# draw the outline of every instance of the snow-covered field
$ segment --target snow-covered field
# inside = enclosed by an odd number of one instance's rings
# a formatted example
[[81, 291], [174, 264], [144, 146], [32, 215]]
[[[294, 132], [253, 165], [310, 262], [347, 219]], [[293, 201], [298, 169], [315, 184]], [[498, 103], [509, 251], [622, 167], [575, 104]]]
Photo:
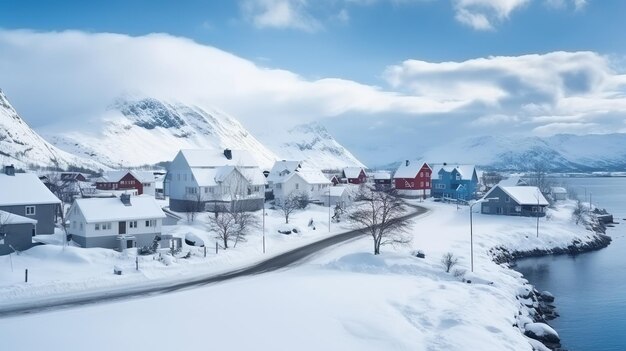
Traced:
[[[536, 219], [474, 214], [475, 273], [469, 273], [469, 215], [467, 206], [457, 210], [454, 205], [425, 202], [433, 211], [412, 222], [412, 247], [384, 247], [382, 255], [373, 257], [369, 238], [352, 241], [314, 256], [301, 265], [285, 270], [169, 294], [38, 314], [0, 319], [0, 328], [3, 332], [3, 345], [12, 350], [55, 349], [83, 350], [138, 349], [164, 350], [169, 349], [202, 350], [211, 348], [230, 350], [289, 350], [532, 350], [531, 344], [514, 324], [524, 320], [517, 317], [523, 303], [515, 297], [524, 290], [525, 281], [518, 273], [492, 262], [488, 249], [502, 244], [510, 249], [525, 250], [566, 246], [575, 238], [588, 239], [591, 234], [571, 221], [572, 203], [558, 206], [548, 219], [540, 218], [540, 233], [536, 238]], [[261, 247], [252, 238], [245, 245], [223, 256], [226, 263], [218, 263], [209, 258], [195, 258], [206, 271], [195, 268], [196, 263], [176, 263], [177, 268], [157, 269], [145, 261], [140, 272], [116, 278], [133, 279], [139, 282], [180, 268], [180, 275], [216, 270], [250, 259]], [[31, 288], [22, 283], [12, 283], [2, 286], [0, 297], [6, 302], [37, 290], [37, 284], [49, 289], [59, 285], [59, 281], [42, 279]], [[460, 259], [454, 270], [466, 271], [464, 278], [473, 281], [470, 285], [451, 273], [444, 273], [440, 260], [447, 251]], [[319, 225], [315, 233], [304, 232], [298, 242], [316, 239], [323, 234], [322, 210], [315, 218]], [[272, 250], [292, 245], [295, 238], [275, 235], [268, 242], [273, 243]], [[61, 257], [67, 266], [91, 266], [85, 262]], [[98, 278], [106, 281], [112, 267], [110, 263]], [[409, 253], [421, 249], [427, 257], [419, 259]], [[44, 259], [31, 257], [31, 262]]]
[[[330, 233], [328, 226], [328, 208], [311, 204], [305, 211], [296, 211], [290, 217], [289, 228], [297, 228], [299, 232], [288, 235], [280, 234], [276, 231], [286, 225], [281, 210], [267, 209], [265, 219], [266, 253], [263, 255], [262, 211], [257, 211], [260, 227], [247, 236], [247, 240], [225, 250], [220, 248], [215, 254], [215, 235], [207, 231], [207, 213], [199, 214], [193, 223], [187, 223], [184, 219], [176, 226], [164, 226], [163, 232], [182, 237], [198, 237], [207, 245], [207, 257], [204, 256], [204, 248], [184, 245], [182, 252], [168, 265], [155, 259], [156, 255], [140, 256], [97, 248], [85, 249], [72, 246], [63, 247], [59, 245], [62, 237], [60, 233], [56, 236], [41, 236], [36, 239], [57, 244], [37, 246], [18, 255], [0, 256], [0, 308], [8, 306], [29, 305], [36, 301], [62, 298], [66, 296], [90, 296], [117, 289], [129, 289], [148, 285], [155, 286], [182, 281], [202, 275], [212, 275], [246, 266], [297, 247], [351, 229], [345, 220], [339, 223], [331, 223]], [[114, 266], [124, 269], [121, 276], [113, 275]], [[25, 268], [29, 270], [28, 283], [24, 283]], [[316, 230], [307, 225], [312, 218]], [[139, 260], [139, 272], [135, 268], [136, 256]], [[188, 252], [192, 253], [190, 258], [182, 258]]]

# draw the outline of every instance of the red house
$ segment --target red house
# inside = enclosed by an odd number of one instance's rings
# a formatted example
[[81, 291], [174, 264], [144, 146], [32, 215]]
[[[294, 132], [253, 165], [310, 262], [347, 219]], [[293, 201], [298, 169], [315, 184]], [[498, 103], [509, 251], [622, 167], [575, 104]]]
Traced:
[[101, 190], [135, 190], [137, 195], [141, 195], [145, 193], [154, 196], [155, 180], [154, 176], [152, 172], [138, 171], [110, 171], [105, 173], [101, 178], [96, 181], [96, 189]]
[[365, 172], [363, 168], [357, 167], [347, 167], [343, 169], [342, 174], [342, 178], [345, 179], [347, 183], [352, 184], [362, 184], [366, 182], [366, 177], [367, 179]]
[[340, 182], [339, 177], [338, 179], [337, 175], [327, 175], [327, 176], [333, 185], [334, 186], [338, 185]]
[[431, 179], [432, 169], [428, 164], [419, 162], [407, 160], [401, 164], [394, 174], [394, 185], [399, 195], [403, 195], [413, 197], [421, 197], [425, 198], [431, 196]]

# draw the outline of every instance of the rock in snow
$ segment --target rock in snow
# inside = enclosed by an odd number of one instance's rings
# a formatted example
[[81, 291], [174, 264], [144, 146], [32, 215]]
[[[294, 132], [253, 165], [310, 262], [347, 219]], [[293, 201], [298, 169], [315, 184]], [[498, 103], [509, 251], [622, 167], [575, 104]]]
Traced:
[[560, 338], [557, 332], [552, 328], [548, 325], [544, 323], [529, 323], [524, 326], [525, 330], [525, 335], [531, 338], [547, 343], [552, 344], [556, 344], [560, 343]]

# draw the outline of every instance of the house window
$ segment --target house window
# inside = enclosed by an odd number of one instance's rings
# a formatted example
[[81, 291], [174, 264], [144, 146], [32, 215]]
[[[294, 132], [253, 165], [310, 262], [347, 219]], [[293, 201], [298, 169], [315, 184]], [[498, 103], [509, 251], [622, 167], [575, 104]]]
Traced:
[[501, 207], [497, 207], [496, 210], [496, 214], [502, 214], [503, 212]]
[[459, 174], [456, 175], [456, 180], [461, 180], [461, 175]]
[[429, 187], [430, 185], [431, 184], [427, 181], [425, 184], [426, 187]]
[[277, 183], [276, 186], [277, 189], [281, 189], [282, 188], [282, 184], [281, 183]]
[[25, 209], [25, 214], [29, 216], [34, 216], [35, 214], [35, 206], [26, 206]]
[[95, 230], [100, 230], [100, 225], [101, 224], [97, 223], [95, 225]]
[[146, 220], [145, 222], [145, 226], [148, 227], [156, 227], [156, 220]]
[[516, 206], [515, 209], [516, 212], [521, 212], [521, 208], [522, 210], [521, 206]]
[[295, 189], [298, 190], [299, 189], [299, 185], [297, 182], [295, 185]]
[[420, 171], [419, 177], [423, 177], [424, 176], [422, 171], [421, 173]]
[[424, 187], [424, 182], [422, 181], [420, 181], [420, 187], [424, 188], [422, 187]]
[[506, 203], [510, 202], [510, 197], [508, 196], [505, 197], [505, 202], [508, 202]]
[[129, 227], [132, 228], [137, 228], [137, 221], [130, 221], [129, 223]]
[[445, 189], [446, 187], [446, 185], [444, 184], [437, 184], [436, 187], [438, 189]]
[[428, 177], [430, 176], [430, 173], [429, 172], [425, 172], [425, 176]]
[[102, 230], [110, 230], [111, 228], [111, 223], [109, 222], [107, 223], [102, 223], [101, 226]]
[[83, 224], [81, 221], [80, 225], [80, 229], [82, 232], [83, 228]]
[[195, 187], [186, 187], [186, 193], [188, 194], [192, 194], [190, 195], [196, 194], [198, 193], [198, 189]]

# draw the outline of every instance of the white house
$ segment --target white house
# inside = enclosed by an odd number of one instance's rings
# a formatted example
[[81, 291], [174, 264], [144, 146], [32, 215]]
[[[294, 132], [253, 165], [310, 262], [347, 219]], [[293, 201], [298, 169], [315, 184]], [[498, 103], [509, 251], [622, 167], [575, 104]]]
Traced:
[[180, 150], [169, 167], [165, 182], [165, 195], [170, 196], [170, 209], [179, 212], [185, 212], [191, 210], [212, 210], [222, 208], [232, 208], [235, 204], [251, 211], [263, 208], [266, 179], [257, 162], [247, 150], [229, 150], [194, 149], [192, 150]]
[[332, 183], [320, 170], [306, 167], [302, 167], [301, 163], [297, 161], [277, 161], [270, 172], [267, 179], [270, 188], [273, 192], [276, 203], [281, 203], [287, 197], [292, 194], [306, 194], [312, 201], [320, 201], [322, 196], [332, 184]]
[[[67, 216], [69, 223], [68, 232], [75, 243], [84, 248], [98, 247], [122, 250], [127, 248], [147, 246], [151, 245], [156, 237], [162, 238], [161, 234], [162, 220], [166, 217], [153, 196], [144, 195], [132, 196], [126, 194], [119, 197], [77, 199], [71, 206]], [[170, 246], [162, 242], [161, 247]]]
[[553, 200], [557, 201], [562, 200], [566, 200], [567, 198], [567, 191], [565, 188], [561, 187], [551, 187], [550, 194], [553, 199]]
[[341, 208], [345, 208], [353, 202], [353, 194], [354, 186], [334, 186], [329, 188], [323, 193], [322, 200], [325, 206], [335, 206], [339, 205]]

